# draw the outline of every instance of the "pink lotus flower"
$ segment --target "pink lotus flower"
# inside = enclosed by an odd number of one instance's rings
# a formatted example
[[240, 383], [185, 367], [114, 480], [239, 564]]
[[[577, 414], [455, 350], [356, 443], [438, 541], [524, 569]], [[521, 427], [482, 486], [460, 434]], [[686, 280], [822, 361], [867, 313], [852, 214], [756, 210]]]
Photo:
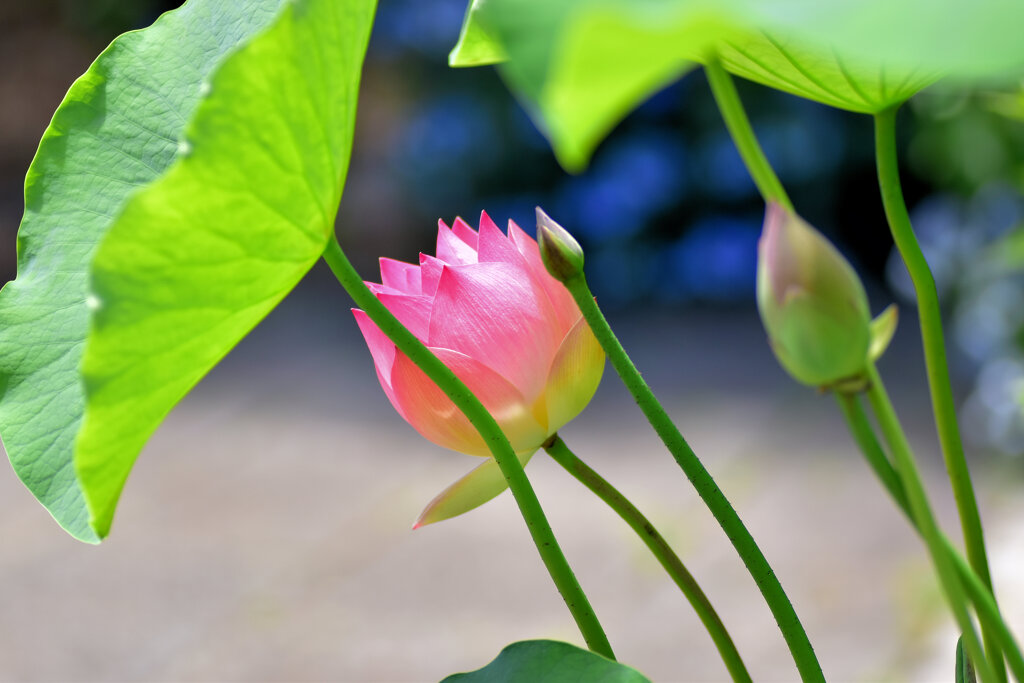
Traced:
[[[584, 409], [596, 390], [604, 368], [604, 354], [567, 290], [546, 272], [536, 242], [510, 220], [507, 236], [482, 212], [479, 233], [457, 218], [451, 229], [440, 220], [435, 257], [421, 254], [419, 266], [384, 258], [380, 259], [382, 284], [367, 283], [379, 300], [462, 380], [496, 419], [524, 465], [543, 442]], [[382, 388], [399, 414], [426, 438], [441, 446], [476, 456], [490, 457], [486, 444], [462, 413], [380, 330], [362, 310], [353, 311], [372, 355]], [[491, 458], [434, 498], [421, 515], [415, 527], [454, 516], [486, 502], [506, 488], [505, 480]]]

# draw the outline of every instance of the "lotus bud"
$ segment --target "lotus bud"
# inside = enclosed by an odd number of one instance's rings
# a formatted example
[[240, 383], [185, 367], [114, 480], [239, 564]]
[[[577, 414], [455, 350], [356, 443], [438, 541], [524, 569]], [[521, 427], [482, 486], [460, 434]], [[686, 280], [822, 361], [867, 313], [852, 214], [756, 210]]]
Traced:
[[772, 348], [781, 365], [797, 381], [811, 386], [828, 387], [859, 376], [869, 361], [869, 350], [871, 338], [869, 306], [864, 288], [852, 267], [825, 237], [795, 214], [777, 203], [769, 203], [758, 251], [757, 296], [758, 308]]
[[537, 240], [544, 265], [550, 275], [559, 281], [564, 283], [578, 276], [583, 273], [584, 255], [581, 247], [568, 231], [549, 217], [540, 207], [536, 207], [537, 231]]
[[[605, 363], [605, 355], [568, 291], [545, 270], [537, 243], [510, 220], [507, 235], [483, 212], [478, 231], [459, 218], [450, 226], [439, 220], [436, 255], [420, 255], [418, 265], [381, 258], [381, 283], [367, 283], [379, 300], [473, 392], [498, 423], [523, 465], [549, 438], [584, 409], [597, 389]], [[355, 310], [356, 319], [368, 345], [383, 390], [399, 414], [427, 439], [452, 450], [488, 459], [439, 494], [416, 520], [416, 527], [452, 517], [480, 505], [499, 494], [508, 486], [483, 438], [443, 392], [386, 337], [363, 311]]]

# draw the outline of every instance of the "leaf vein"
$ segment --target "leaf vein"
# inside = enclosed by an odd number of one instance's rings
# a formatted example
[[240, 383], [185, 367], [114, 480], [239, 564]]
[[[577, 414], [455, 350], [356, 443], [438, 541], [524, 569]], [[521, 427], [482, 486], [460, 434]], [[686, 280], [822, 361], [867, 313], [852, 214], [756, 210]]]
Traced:
[[780, 55], [792, 65], [795, 70], [812, 85], [819, 89], [821, 92], [856, 109], [861, 109], [863, 104], [830, 88], [814, 76], [808, 71], [777, 41], [768, 34], [764, 34], [767, 41], [778, 51]]

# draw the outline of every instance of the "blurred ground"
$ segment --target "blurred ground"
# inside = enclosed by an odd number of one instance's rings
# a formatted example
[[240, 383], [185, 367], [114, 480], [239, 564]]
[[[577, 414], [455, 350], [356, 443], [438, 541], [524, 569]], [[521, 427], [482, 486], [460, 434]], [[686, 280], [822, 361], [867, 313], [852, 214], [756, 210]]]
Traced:
[[[540, 563], [509, 494], [466, 516], [413, 532], [410, 523], [435, 493], [477, 463], [423, 441], [387, 404], [342, 294], [325, 288], [328, 276], [320, 269], [179, 406], [145, 450], [125, 492], [111, 538], [99, 548], [79, 544], [63, 534], [4, 464], [0, 487], [0, 681], [431, 681], [485, 664], [509, 641], [532, 638], [581, 639]], [[752, 312], [633, 313], [614, 322], [636, 361], [754, 534], [791, 595], [831, 681], [951, 681], [955, 638], [920, 544], [874, 480], [849, 440], [831, 399], [797, 387], [776, 368]], [[757, 681], [794, 681], [796, 673], [768, 611], [725, 538], [609, 369], [593, 405], [561, 433], [576, 451], [635, 501], [667, 535], [715, 604]], [[661, 682], [726, 680], [726, 672], [692, 610], [625, 526], [549, 460], [539, 455], [527, 470], [620, 658]], [[990, 460], [973, 462], [1000, 596], [1016, 632], [1024, 634], [1024, 504], [1020, 478]], [[910, 314], [882, 367], [923, 462], [933, 497], [952, 536], [955, 522], [928, 415]]]

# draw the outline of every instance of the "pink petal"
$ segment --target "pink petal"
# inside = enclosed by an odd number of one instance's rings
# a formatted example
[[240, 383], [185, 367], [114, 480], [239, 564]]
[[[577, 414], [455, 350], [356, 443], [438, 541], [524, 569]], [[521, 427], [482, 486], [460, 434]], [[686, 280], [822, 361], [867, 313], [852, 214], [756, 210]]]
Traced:
[[439, 220], [439, 226], [436, 247], [436, 257], [447, 264], [460, 265], [476, 263], [477, 259], [476, 250], [453, 233], [443, 221]]
[[526, 260], [531, 275], [547, 295], [558, 320], [560, 330], [563, 335], [567, 333], [575, 323], [580, 314], [579, 308], [563, 284], [554, 279], [547, 271], [540, 256], [539, 248], [535, 240], [524, 232], [517, 224], [510, 220], [508, 226], [509, 237]]
[[394, 294], [384, 292], [376, 296], [393, 315], [421, 341], [426, 340], [428, 332], [433, 298], [421, 295]]
[[[397, 353], [391, 377], [395, 397], [409, 423], [426, 438], [441, 446], [472, 455], [488, 456], [490, 451], [471, 423], [441, 390], [415, 365], [403, 354]], [[497, 421], [517, 452], [536, 449], [546, 437], [546, 431], [530, 411], [521, 393], [506, 380], [482, 363], [456, 351], [432, 348], [433, 352], [466, 384]]]
[[541, 309], [544, 318], [556, 325], [556, 336], [561, 338], [568, 330], [572, 322], [563, 322], [551, 303], [551, 299], [546, 290], [546, 283], [532, 272], [528, 262], [512, 240], [507, 237], [489, 218], [486, 213], [482, 213], [480, 222], [479, 245], [479, 261], [503, 263], [513, 266], [520, 272], [516, 279], [530, 282], [534, 290], [534, 297]]
[[364, 281], [364, 283], [371, 292], [376, 295], [387, 293], [388, 294], [403, 294], [403, 292], [388, 286], [378, 283]]
[[[413, 529], [460, 515], [481, 505], [496, 497], [507, 488], [507, 483], [495, 460], [490, 458], [448, 487], [432, 500], [421, 513], [414, 524]], [[523, 467], [527, 464], [536, 451], [532, 451], [518, 457]]]
[[474, 250], [478, 250], [478, 236], [476, 231], [468, 224], [460, 218], [457, 217], [454, 222], [452, 228], [453, 233]]
[[391, 383], [392, 372], [397, 352], [395, 346], [390, 340], [369, 317], [365, 312], [359, 309], [352, 309], [358, 326], [369, 348], [381, 386], [389, 400], [403, 418], [408, 419], [396, 399]]
[[487, 212], [482, 210], [479, 222], [480, 228], [482, 230], [486, 227], [492, 231], [501, 232], [497, 225], [492, 220]]
[[428, 337], [429, 346], [456, 350], [485, 364], [510, 382], [530, 400], [540, 395], [545, 383], [550, 362], [562, 337], [545, 303], [538, 300], [533, 285], [516, 266], [503, 263], [481, 263], [463, 266], [446, 266], [442, 272], [435, 296]]
[[481, 212], [478, 257], [479, 262], [501, 262], [515, 265], [528, 271], [528, 264], [515, 245], [486, 214]]
[[591, 400], [601, 380], [605, 363], [605, 354], [582, 315], [562, 342], [552, 363], [545, 392], [548, 431], [551, 435], [579, 414]]
[[432, 297], [434, 296], [441, 273], [444, 267], [444, 262], [434, 257], [421, 253], [419, 257], [422, 282], [422, 294]]
[[420, 270], [419, 266], [387, 258], [379, 258], [382, 281], [383, 286], [408, 294], [418, 294], [422, 293]]

